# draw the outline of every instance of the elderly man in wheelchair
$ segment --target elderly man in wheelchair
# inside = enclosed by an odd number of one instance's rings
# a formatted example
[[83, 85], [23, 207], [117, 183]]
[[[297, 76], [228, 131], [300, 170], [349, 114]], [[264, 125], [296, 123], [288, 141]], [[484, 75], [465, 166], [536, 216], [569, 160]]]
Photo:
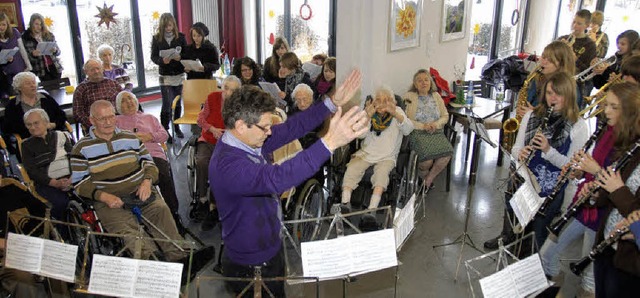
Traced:
[[[105, 229], [111, 233], [129, 235], [138, 235], [139, 225], [136, 216], [129, 210], [138, 206], [142, 215], [156, 227], [148, 232], [155, 238], [167, 237], [174, 240], [183, 240], [178, 232], [170, 210], [152, 185], [158, 178], [158, 170], [145, 146], [135, 134], [117, 129], [114, 105], [107, 101], [99, 100], [92, 104], [90, 111], [90, 121], [93, 125], [86, 136], [74, 146], [71, 155], [72, 181], [77, 195], [92, 202], [96, 212], [100, 218]], [[158, 243], [167, 261], [183, 261], [188, 255], [187, 251], [165, 241]], [[157, 250], [154, 242], [145, 240], [142, 249], [142, 259], [150, 258]], [[126, 247], [133, 248], [135, 240], [131, 237], [124, 237]]]
[[[390, 89], [382, 87], [377, 90], [373, 99], [369, 99], [365, 104], [365, 110], [370, 119], [370, 131], [364, 135], [361, 149], [354, 153], [347, 167], [342, 186], [341, 213], [351, 213], [351, 198], [353, 190], [357, 187], [360, 181], [369, 167], [373, 166], [373, 173], [371, 180], [373, 191], [368, 208], [373, 209], [378, 207], [383, 193], [389, 184], [390, 174], [396, 164], [403, 137], [409, 134], [414, 128], [412, 123], [406, 116], [403, 110], [396, 105], [396, 101], [393, 93]], [[375, 216], [367, 213], [361, 222], [375, 223]]]

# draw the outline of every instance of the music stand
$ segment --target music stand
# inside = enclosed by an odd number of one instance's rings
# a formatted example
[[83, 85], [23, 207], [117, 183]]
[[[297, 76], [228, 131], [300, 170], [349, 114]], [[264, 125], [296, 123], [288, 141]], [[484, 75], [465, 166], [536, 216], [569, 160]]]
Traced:
[[[467, 245], [479, 252], [484, 254], [484, 251], [477, 247], [471, 238], [468, 232], [468, 227], [471, 207], [470, 206], [471, 200], [473, 196], [474, 187], [475, 183], [473, 184], [469, 184], [467, 190], [467, 194], [465, 210], [465, 218], [464, 229], [461, 235], [458, 236], [455, 240], [451, 242], [433, 246], [434, 250], [436, 248], [459, 244], [461, 245], [455, 273], [454, 282], [457, 282], [457, 278], [465, 245]], [[491, 145], [495, 147], [497, 145], [489, 139], [483, 124], [474, 120], [474, 118], [467, 116], [469, 123], [469, 134], [472, 130], [476, 135], [474, 147], [482, 140], [486, 141]]]

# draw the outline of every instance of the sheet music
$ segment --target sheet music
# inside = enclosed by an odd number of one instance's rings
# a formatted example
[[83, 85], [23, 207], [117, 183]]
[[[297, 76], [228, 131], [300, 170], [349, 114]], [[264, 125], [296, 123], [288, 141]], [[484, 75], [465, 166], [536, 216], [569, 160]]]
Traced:
[[268, 82], [259, 82], [260, 87], [265, 91], [269, 93], [273, 98], [277, 100], [281, 100], [279, 93], [281, 91], [277, 84]]
[[303, 62], [302, 68], [304, 71], [304, 72], [308, 73], [311, 79], [313, 80], [319, 76], [322, 70], [322, 66], [314, 64], [315, 63], [309, 62], [305, 62], [304, 64]]
[[39, 51], [41, 55], [53, 55], [55, 50], [57, 49], [57, 45], [56, 42], [38, 42], [36, 49], [37, 50]]
[[401, 246], [414, 228], [415, 202], [416, 195], [414, 193], [403, 209], [399, 210], [399, 212], [396, 212], [396, 217], [394, 220], [394, 228], [395, 236], [396, 250], [399, 250]]
[[88, 291], [92, 293], [110, 296], [129, 297], [133, 295], [133, 291], [135, 279], [137, 272], [137, 266], [138, 260], [126, 258], [105, 256], [104, 255], [94, 254]]
[[134, 297], [179, 297], [180, 293], [181, 279], [183, 267], [183, 264], [179, 263], [162, 262], [156, 261], [139, 260], [136, 279], [134, 289]]
[[502, 270], [496, 273], [479, 280], [484, 297], [525, 297], [542, 289], [548, 287], [548, 282], [545, 276], [540, 259], [538, 254], [534, 254], [526, 258], [508, 266]]
[[6, 268], [13, 268], [34, 273], [38, 273], [40, 271], [44, 239], [13, 233], [9, 233], [7, 239], [6, 245], [5, 264]]
[[498, 147], [497, 146], [490, 138], [486, 129], [483, 123], [476, 121], [475, 118], [471, 117], [467, 115], [467, 118], [469, 122], [469, 128], [475, 132], [479, 137], [490, 145], [494, 148]]
[[13, 57], [19, 50], [18, 47], [14, 47], [13, 49], [2, 49], [0, 52], [0, 64], [4, 64], [8, 63], [8, 59], [9, 57]]
[[73, 283], [75, 278], [76, 260], [78, 250], [78, 246], [58, 242], [50, 240], [44, 240], [44, 243], [40, 273], [42, 275]]
[[370, 271], [380, 270], [388, 267], [397, 266], [397, 260], [394, 237], [394, 231], [391, 229], [346, 236], [329, 240], [306, 242], [301, 243], [301, 254], [304, 276], [312, 276], [327, 279], [335, 278], [354, 273], [362, 273]]
[[194, 71], [199, 70], [197, 69], [202, 69], [202, 70], [198, 72], [204, 72], [202, 63], [198, 60], [180, 60], [181, 64], [186, 68], [188, 68]]
[[[524, 228], [533, 218], [542, 204], [543, 198], [540, 197], [532, 184], [528, 174], [524, 174], [525, 181], [514, 194], [509, 203], [520, 223]], [[524, 167], [519, 167], [519, 171]]]
[[159, 56], [163, 58], [166, 58], [171, 59], [180, 55], [181, 49], [182, 48], [178, 49], [180, 47], [175, 47], [177, 48], [172, 48], [164, 50], [160, 50], [159, 52]]

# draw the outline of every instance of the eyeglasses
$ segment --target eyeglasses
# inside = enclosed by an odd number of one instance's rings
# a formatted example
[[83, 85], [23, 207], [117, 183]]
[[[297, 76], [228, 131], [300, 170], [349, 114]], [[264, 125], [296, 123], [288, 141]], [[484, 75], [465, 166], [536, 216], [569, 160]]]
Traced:
[[111, 121], [115, 120], [116, 116], [114, 115], [109, 115], [100, 118], [94, 117], [95, 120], [99, 122], [104, 123], [108, 121], [110, 122]]
[[253, 125], [259, 128], [259, 129], [263, 131], [264, 134], [265, 132], [265, 134], [271, 130], [272, 126], [273, 125], [260, 126], [262, 125], [255, 124]]
[[243, 68], [242, 67], [241, 72], [245, 73], [243, 72], [249, 72], [253, 70], [254, 69], [248, 68]]

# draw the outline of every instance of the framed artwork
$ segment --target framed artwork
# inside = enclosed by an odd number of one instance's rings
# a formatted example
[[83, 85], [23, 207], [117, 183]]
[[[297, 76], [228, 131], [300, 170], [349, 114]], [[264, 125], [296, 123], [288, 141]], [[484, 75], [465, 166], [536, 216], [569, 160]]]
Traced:
[[468, 17], [468, 12], [470, 9], [469, 0], [444, 0], [443, 3], [441, 30], [441, 40], [442, 42], [460, 39], [464, 38], [467, 30], [465, 25]]
[[422, 12], [422, 0], [392, 0], [391, 4], [389, 24], [390, 42], [390, 51], [394, 51], [419, 46], [420, 32], [420, 24]]
[[5, 13], [8, 17], [10, 21], [10, 25], [13, 27], [17, 27], [18, 25], [17, 19], [16, 8], [15, 3], [0, 3], [0, 13]]

